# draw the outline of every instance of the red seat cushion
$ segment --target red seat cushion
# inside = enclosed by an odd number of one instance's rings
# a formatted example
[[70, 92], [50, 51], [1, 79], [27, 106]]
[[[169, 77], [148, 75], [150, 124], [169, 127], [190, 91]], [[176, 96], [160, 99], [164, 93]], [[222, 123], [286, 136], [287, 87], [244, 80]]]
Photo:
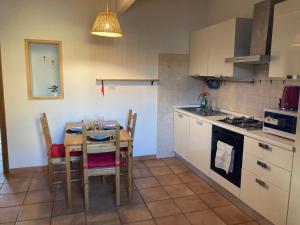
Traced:
[[[64, 144], [53, 144], [51, 148], [51, 156], [52, 158], [65, 157], [65, 149]], [[73, 156], [81, 156], [82, 154], [83, 153], [78, 151], [76, 152], [71, 152], [70, 155]]]
[[127, 152], [128, 151], [128, 147], [120, 147], [120, 151], [123, 152]]
[[[88, 154], [88, 169], [98, 168], [105, 167], [113, 167], [116, 165], [115, 158], [115, 154], [114, 152], [111, 152], [107, 153], [102, 153], [92, 154]], [[120, 156], [120, 165], [121, 167], [124, 163], [124, 157], [123, 159], [121, 153]]]

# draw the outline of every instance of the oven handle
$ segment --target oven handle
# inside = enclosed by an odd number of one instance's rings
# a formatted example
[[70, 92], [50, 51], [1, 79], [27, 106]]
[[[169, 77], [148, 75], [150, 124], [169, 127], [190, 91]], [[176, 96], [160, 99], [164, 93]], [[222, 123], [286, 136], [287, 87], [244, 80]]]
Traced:
[[260, 142], [258, 145], [260, 145], [258, 146], [265, 150], [272, 151], [272, 150], [268, 144], [265, 144]]

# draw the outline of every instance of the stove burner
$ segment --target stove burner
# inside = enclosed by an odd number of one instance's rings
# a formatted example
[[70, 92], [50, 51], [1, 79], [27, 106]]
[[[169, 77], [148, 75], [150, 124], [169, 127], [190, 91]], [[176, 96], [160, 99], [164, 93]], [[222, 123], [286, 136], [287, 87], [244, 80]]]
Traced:
[[263, 125], [263, 124], [261, 121], [257, 120], [253, 117], [245, 118], [247, 117], [235, 117], [233, 118], [227, 117], [218, 121], [222, 122], [236, 126], [242, 128], [250, 130], [261, 129], [262, 129]]

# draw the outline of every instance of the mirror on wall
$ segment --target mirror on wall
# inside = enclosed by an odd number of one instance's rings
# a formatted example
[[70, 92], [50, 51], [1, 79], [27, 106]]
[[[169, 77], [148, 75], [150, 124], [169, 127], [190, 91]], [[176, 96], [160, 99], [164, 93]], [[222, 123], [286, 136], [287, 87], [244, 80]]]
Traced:
[[39, 40], [25, 39], [26, 66], [27, 72], [28, 99], [32, 100], [63, 99], [64, 95], [63, 81], [62, 64], [62, 45], [61, 41]]

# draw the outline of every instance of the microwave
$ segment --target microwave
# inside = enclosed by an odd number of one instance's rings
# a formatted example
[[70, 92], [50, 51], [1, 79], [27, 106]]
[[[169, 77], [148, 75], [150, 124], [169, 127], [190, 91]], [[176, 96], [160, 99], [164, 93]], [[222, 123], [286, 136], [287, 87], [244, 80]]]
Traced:
[[264, 108], [264, 116], [263, 131], [272, 134], [286, 138], [290, 139], [295, 140], [296, 136], [297, 122], [297, 112], [288, 111], [284, 110], [276, 109], [270, 109], [266, 108], [265, 110]]

